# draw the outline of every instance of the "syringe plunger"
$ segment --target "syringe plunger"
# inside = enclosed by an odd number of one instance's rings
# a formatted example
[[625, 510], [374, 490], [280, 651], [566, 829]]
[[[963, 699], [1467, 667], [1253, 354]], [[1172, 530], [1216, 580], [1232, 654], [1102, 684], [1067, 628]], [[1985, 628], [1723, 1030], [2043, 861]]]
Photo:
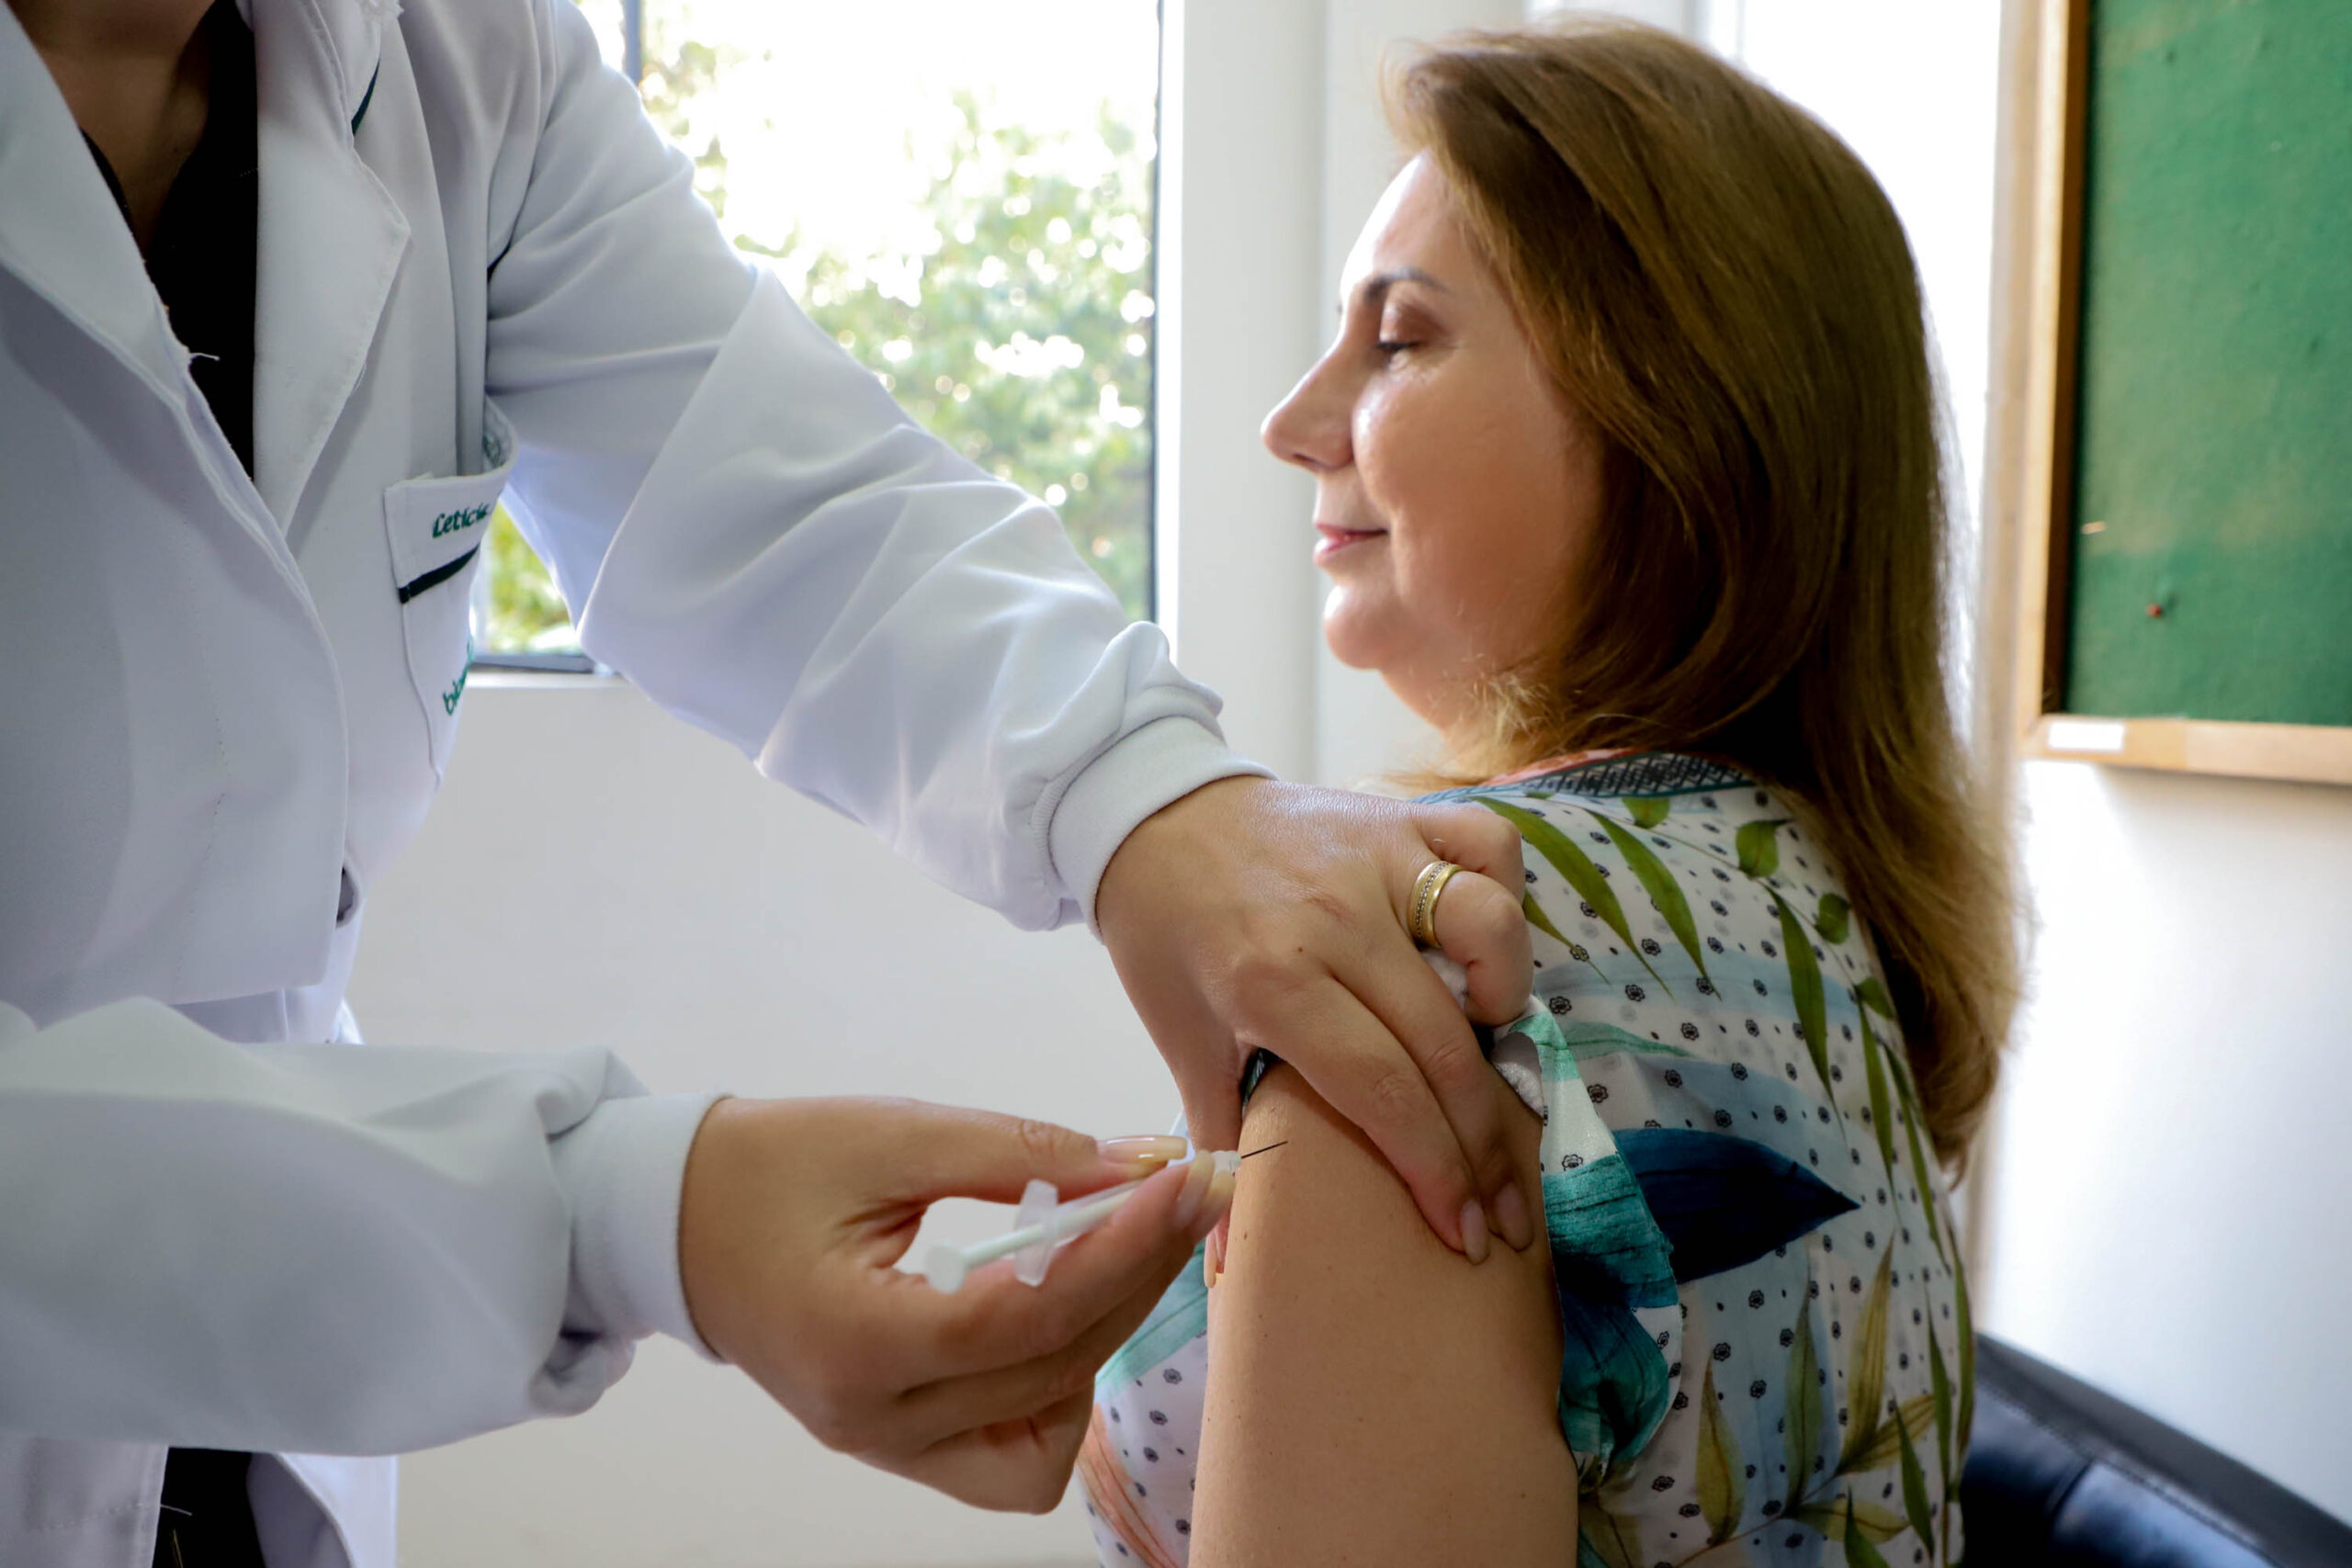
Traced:
[[[1054, 1183], [1034, 1179], [1025, 1189], [1012, 1231], [967, 1248], [944, 1244], [934, 1246], [925, 1259], [924, 1276], [935, 1289], [951, 1293], [959, 1290], [972, 1269], [1010, 1255], [1015, 1258], [1015, 1277], [1032, 1287], [1042, 1286], [1057, 1248], [1105, 1223], [1148, 1177], [1101, 1190], [1062, 1203]], [[1218, 1174], [1237, 1169], [1241, 1156], [1234, 1151], [1219, 1151], [1213, 1156]]]

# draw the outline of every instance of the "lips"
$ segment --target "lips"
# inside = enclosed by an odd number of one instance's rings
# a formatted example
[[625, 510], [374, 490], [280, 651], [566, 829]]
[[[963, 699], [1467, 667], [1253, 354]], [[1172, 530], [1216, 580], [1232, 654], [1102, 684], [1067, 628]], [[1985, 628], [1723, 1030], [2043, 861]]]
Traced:
[[1316, 528], [1319, 537], [1313, 557], [1317, 564], [1325, 563], [1343, 552], [1368, 540], [1385, 538], [1387, 531], [1376, 529], [1351, 529], [1317, 522]]

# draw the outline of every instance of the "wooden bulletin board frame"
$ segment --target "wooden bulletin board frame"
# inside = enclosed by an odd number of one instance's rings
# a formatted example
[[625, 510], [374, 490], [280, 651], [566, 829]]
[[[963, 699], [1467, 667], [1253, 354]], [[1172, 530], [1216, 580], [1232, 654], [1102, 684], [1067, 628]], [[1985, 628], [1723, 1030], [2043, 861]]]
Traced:
[[2352, 784], [2352, 728], [2097, 716], [2064, 711], [2070, 620], [2084, 183], [2091, 0], [2040, 0], [2028, 22], [2039, 28], [2030, 82], [2011, 85], [2034, 95], [2030, 155], [2023, 220], [2024, 287], [2003, 303], [2026, 316], [2024, 442], [2017, 470], [2018, 547], [2016, 716], [2021, 755], [2189, 773]]

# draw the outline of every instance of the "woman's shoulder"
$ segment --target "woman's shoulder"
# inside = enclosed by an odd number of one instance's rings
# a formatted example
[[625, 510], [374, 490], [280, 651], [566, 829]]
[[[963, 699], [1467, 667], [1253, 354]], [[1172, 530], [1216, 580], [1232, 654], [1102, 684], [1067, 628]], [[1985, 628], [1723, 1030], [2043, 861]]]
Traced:
[[[1668, 940], [1681, 945], [1701, 978], [1707, 978], [1706, 934], [1732, 941], [1744, 906], [1752, 924], [1777, 927], [1783, 906], [1796, 909], [1842, 944], [1851, 933], [1839, 876], [1810, 839], [1798, 813], [1782, 794], [1724, 761], [1679, 753], [1649, 752], [1584, 761], [1424, 796], [1425, 801], [1481, 805], [1515, 824], [1524, 840], [1532, 919], [1551, 914], [1543, 896], [1547, 885], [1605, 946], [1610, 933], [1640, 956], [1657, 958], [1650, 942]], [[1645, 942], [1640, 928], [1653, 916], [1665, 924]], [[1561, 938], [1561, 922], [1545, 933]]]
[[[1582, 1068], [1594, 1103], [1615, 1130], [1750, 1131], [1817, 1170], [1821, 1140], [1792, 1142], [1790, 1129], [1839, 1122], [1841, 1102], [1866, 1118], [1885, 1112], [1850, 1091], [1895, 1069], [1896, 1031], [1839, 877], [1781, 795], [1721, 761], [1671, 752], [1606, 758], [1450, 793], [1448, 798], [1483, 805], [1515, 824], [1526, 844], [1524, 908], [1535, 931], [1536, 998], [1554, 1018]], [[1866, 1054], [1878, 1071], [1847, 1078], [1848, 1057]]]
[[1517, 826], [1526, 848], [1525, 912], [1548, 944], [1539, 943], [1539, 993], [1620, 997], [1627, 1006], [1679, 1002], [1713, 1013], [1749, 996], [1782, 996], [1785, 1012], [1826, 985], [1866, 986], [1871, 962], [1838, 876], [1783, 795], [1724, 761], [1682, 754], [1652, 752], [1582, 761], [1425, 797], [1483, 806]]
[[1532, 795], [1546, 796], [1566, 795], [1595, 800], [1673, 797], [1754, 790], [1759, 786], [1748, 773], [1726, 760], [1670, 750], [1633, 752], [1586, 752], [1559, 757], [1477, 784], [1442, 790], [1421, 797], [1425, 802], [1435, 803]]

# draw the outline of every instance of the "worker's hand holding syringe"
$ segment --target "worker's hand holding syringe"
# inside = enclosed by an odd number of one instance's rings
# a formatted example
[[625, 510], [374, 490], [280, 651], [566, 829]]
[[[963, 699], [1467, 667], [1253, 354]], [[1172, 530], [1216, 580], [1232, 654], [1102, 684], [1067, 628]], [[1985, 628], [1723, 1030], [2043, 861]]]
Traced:
[[[1103, 1224], [1142, 1190], [1148, 1178], [1138, 1179], [1063, 1201], [1055, 1183], [1033, 1178], [1023, 1192], [1013, 1229], [974, 1246], [935, 1245], [926, 1256], [922, 1275], [936, 1289], [949, 1293], [961, 1290], [972, 1269], [1008, 1258], [1014, 1259], [1014, 1276], [1026, 1285], [1043, 1286], [1059, 1249]], [[1237, 1174], [1242, 1156], [1234, 1150], [1211, 1153], [1214, 1176], [1229, 1179]]]
[[[979, 1506], [1044, 1510], [1060, 1498], [1091, 1411], [1091, 1376], [1142, 1320], [1231, 1201], [1233, 1168], [1172, 1136], [1096, 1141], [1051, 1125], [897, 1100], [734, 1100], [714, 1106], [689, 1154], [680, 1220], [680, 1264], [691, 1315], [710, 1348], [748, 1373], [830, 1446]], [[953, 1196], [1015, 1203], [1029, 1195], [1027, 1261], [989, 1265], [985, 1245], [952, 1293], [899, 1268], [931, 1203]], [[1015, 1277], [1050, 1260], [1051, 1276], [1034, 1285]], [[1029, 1191], [1033, 1182], [1049, 1183], [1058, 1204]]]

